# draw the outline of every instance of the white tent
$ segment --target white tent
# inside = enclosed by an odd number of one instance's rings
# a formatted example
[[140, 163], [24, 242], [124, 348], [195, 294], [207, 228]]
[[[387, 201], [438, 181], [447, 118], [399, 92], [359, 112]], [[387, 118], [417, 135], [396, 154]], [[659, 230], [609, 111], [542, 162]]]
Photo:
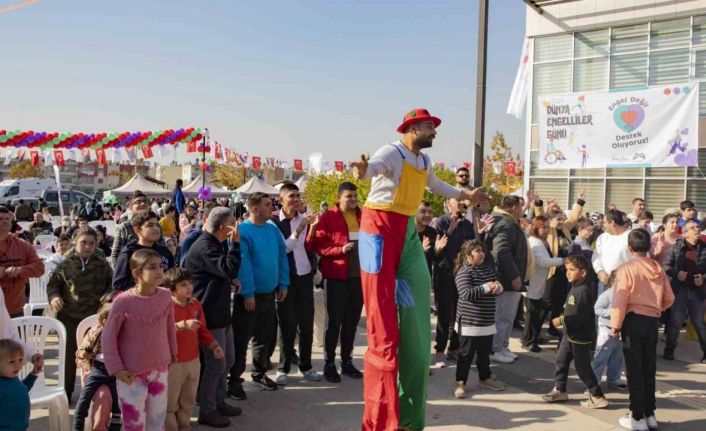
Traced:
[[304, 192], [308, 182], [306, 175], [302, 175], [295, 183], [295, 184], [301, 192]]
[[[202, 187], [202, 176], [200, 175], [186, 186], [182, 188], [183, 195], [190, 197], [197, 197], [199, 189]], [[229, 197], [235, 192], [211, 184], [207, 184], [211, 189], [211, 195], [216, 198], [223, 197]]]
[[242, 186], [234, 191], [236, 193], [240, 195], [247, 196], [254, 193], [259, 192], [267, 194], [273, 197], [279, 196], [279, 191], [274, 187], [270, 185], [256, 176], [254, 176], [249, 180]]
[[140, 191], [149, 197], [166, 196], [170, 195], [170, 191], [153, 182], [148, 180], [139, 174], [135, 174], [131, 179], [121, 186], [110, 191], [111, 194], [118, 196], [130, 196], [136, 191]]

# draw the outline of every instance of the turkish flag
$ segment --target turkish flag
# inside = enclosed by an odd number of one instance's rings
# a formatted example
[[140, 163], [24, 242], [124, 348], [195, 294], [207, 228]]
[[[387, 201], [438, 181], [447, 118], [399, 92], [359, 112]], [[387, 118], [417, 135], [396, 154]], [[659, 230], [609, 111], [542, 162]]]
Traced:
[[229, 148], [225, 148], [224, 151], [225, 157], [225, 161], [228, 162], [231, 158], [231, 152]]
[[31, 165], [35, 167], [39, 166], [39, 152], [35, 150], [31, 151], [30, 150], [30, 155]]
[[197, 145], [196, 141], [191, 141], [187, 143], [187, 148], [186, 152], [188, 153], [192, 153], [196, 152]]
[[260, 169], [261, 167], [261, 158], [258, 156], [253, 156], [252, 159], [252, 168], [255, 169]]
[[215, 152], [214, 157], [217, 161], [218, 160], [222, 159], [222, 147], [220, 143], [216, 142], [215, 145]]
[[62, 150], [54, 150], [53, 155], [54, 153], [54, 157], [55, 163], [58, 167], [63, 167], [65, 166], [65, 162], [63, 152]]
[[471, 162], [464, 162], [463, 165], [465, 167], [471, 169], [469, 168], [473, 165], [472, 164]]
[[505, 163], [505, 171], [506, 175], [511, 176], [515, 176], [516, 174], [516, 162], [514, 161], [508, 161], [506, 162]]
[[295, 159], [293, 160], [294, 166], [294, 170], [299, 171], [303, 171], [303, 161], [300, 159]]
[[96, 158], [99, 164], [102, 165], [106, 165], [106, 159], [105, 150], [103, 149], [96, 149], [95, 152]]
[[151, 147], [149, 146], [143, 146], [141, 148], [143, 155], [144, 159], [148, 159], [153, 157], [153, 152]]
[[342, 161], [335, 161], [335, 167], [336, 171], [341, 172], [343, 172], [345, 168], [344, 162]]

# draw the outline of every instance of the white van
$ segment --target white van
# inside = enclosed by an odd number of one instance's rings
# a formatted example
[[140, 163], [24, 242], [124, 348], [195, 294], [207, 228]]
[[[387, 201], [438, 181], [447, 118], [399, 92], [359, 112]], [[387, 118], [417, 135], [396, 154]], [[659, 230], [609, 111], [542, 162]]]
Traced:
[[29, 178], [23, 179], [5, 180], [0, 182], [0, 202], [4, 202], [16, 198], [39, 198], [45, 190], [57, 190], [55, 179]]

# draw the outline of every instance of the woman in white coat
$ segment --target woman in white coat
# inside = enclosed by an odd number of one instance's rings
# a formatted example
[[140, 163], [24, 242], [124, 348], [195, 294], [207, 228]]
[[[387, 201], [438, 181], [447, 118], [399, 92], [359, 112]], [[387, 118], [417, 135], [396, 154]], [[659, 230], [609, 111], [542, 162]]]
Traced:
[[541, 329], [548, 305], [544, 299], [548, 273], [550, 268], [563, 265], [563, 258], [556, 258], [552, 256], [546, 240], [549, 229], [548, 219], [541, 215], [534, 218], [529, 229], [528, 247], [532, 255], [534, 267], [526, 293], [527, 302], [525, 318], [525, 329], [521, 340], [524, 347], [533, 352], [538, 352], [542, 350], [538, 344]]

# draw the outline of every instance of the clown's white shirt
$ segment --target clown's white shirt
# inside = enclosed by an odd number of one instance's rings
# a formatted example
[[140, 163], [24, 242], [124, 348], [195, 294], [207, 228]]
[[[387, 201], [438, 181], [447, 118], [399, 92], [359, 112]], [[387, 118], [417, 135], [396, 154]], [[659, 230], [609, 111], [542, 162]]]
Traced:
[[428, 171], [426, 188], [435, 194], [451, 198], [459, 198], [460, 190], [446, 183], [435, 176], [429, 157], [422, 152], [417, 156], [398, 141], [391, 144], [383, 146], [368, 160], [368, 167], [365, 178], [372, 178], [371, 188], [366, 201], [375, 204], [391, 204], [396, 190], [399, 184], [403, 163], [407, 162], [416, 168]]

